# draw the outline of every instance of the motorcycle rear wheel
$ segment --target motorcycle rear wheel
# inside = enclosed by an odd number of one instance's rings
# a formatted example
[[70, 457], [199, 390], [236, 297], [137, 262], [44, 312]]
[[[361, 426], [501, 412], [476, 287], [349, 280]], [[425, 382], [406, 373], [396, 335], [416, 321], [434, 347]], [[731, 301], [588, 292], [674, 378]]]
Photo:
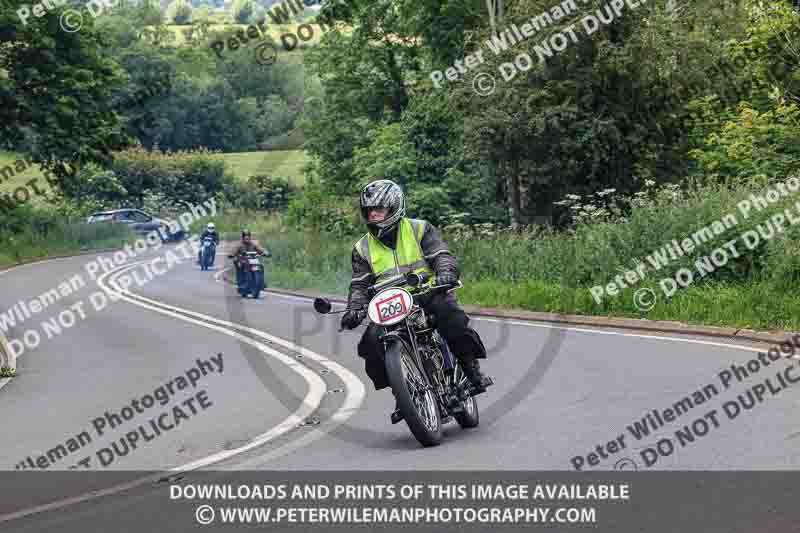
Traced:
[[398, 407], [413, 435], [424, 447], [435, 446], [441, 443], [443, 433], [441, 415], [436, 397], [431, 389], [420, 391], [426, 386], [427, 380], [418, 367], [408, 347], [402, 342], [397, 341], [387, 347], [385, 361], [388, 380], [397, 401]]
[[[479, 413], [476, 398], [470, 395], [467, 399], [460, 402], [463, 411], [458, 413], [454, 413], [454, 417], [459, 425], [465, 429], [479, 426]], [[459, 364], [456, 368], [456, 377], [461, 387], [469, 391], [470, 385]]]

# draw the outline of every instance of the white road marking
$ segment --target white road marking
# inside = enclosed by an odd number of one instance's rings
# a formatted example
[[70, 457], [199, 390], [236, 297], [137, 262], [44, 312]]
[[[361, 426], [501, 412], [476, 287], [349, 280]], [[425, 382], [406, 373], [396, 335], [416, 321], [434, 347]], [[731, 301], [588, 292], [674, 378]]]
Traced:
[[643, 334], [587, 329], [576, 327], [571, 327], [557, 326], [549, 324], [542, 324], [530, 322], [523, 322], [515, 320], [507, 320], [476, 316], [475, 320], [504, 323], [522, 326], [564, 330], [584, 333], [621, 336], [629, 337], [681, 342], [716, 346], [755, 352], [759, 352], [763, 350], [754, 347], [694, 339]]
[[[267, 346], [232, 332], [136, 301], [135, 298], [169, 308], [256, 335], [296, 351], [311, 359], [317, 360], [338, 374], [337, 370], [342, 371], [354, 379], [361, 391], [353, 392], [348, 385], [348, 394], [345, 403], [334, 417], [344, 422], [362, 404], [364, 387], [358, 378], [342, 366], [298, 345], [253, 329], [145, 298], [118, 288], [113, 292], [124, 293], [130, 296], [122, 296], [126, 301], [192, 323], [217, 330], [240, 339], [260, 349], [272, 350]], [[709, 345], [754, 352], [763, 351], [754, 347], [694, 339], [639, 334], [543, 324], [532, 321], [507, 320], [476, 316], [474, 320], [505, 323], [519, 326], [544, 328], [593, 334], [610, 335]], [[84, 501], [124, 491], [158, 479], [164, 476], [160, 475], [139, 479], [129, 483], [6, 515], [0, 515], [1, 522], [49, 510], [56, 509]], [[176, 472], [192, 470], [218, 462], [253, 448], [280, 435], [278, 434], [285, 422], [256, 438], [267, 438], [261, 444], [251, 443], [235, 450], [223, 452], [170, 470]], [[49, 262], [65, 260], [71, 258], [59, 258], [23, 265], [0, 271], [0, 275], [25, 266], [38, 265]], [[101, 276], [101, 280], [113, 273], [121, 274], [123, 268], [134, 268], [145, 261], [126, 265]], [[275, 297], [307, 301], [314, 298], [293, 296], [271, 293]], [[229, 268], [218, 272], [213, 276], [217, 282]], [[325, 434], [317, 431], [303, 437], [304, 441], [312, 434], [319, 433], [318, 438]], [[280, 450], [280, 448], [264, 457], [269, 457]], [[297, 363], [292, 360], [292, 368], [296, 368]], [[223, 457], [214, 461], [210, 461], [214, 457]], [[278, 352], [274, 352], [283, 357], [288, 357]], [[281, 431], [289, 431], [290, 427]], [[315, 378], [322, 380], [314, 374]]]
[[[256, 335], [303, 354], [307, 358], [312, 359], [327, 367], [337, 374], [347, 386], [347, 395], [343, 404], [331, 419], [341, 423], [350, 417], [362, 404], [365, 394], [363, 383], [350, 371], [319, 354], [290, 342], [250, 328], [151, 300], [121, 289], [109, 278], [112, 289], [105, 284], [106, 277], [119, 275], [146, 262], [140, 261], [110, 271], [97, 278], [98, 285], [106, 291], [119, 294], [121, 299], [138, 306], [234, 337], [279, 360], [300, 374], [309, 385], [309, 392], [298, 409], [278, 425], [251, 440], [248, 444], [232, 450], [227, 450], [168, 470], [172, 472], [186, 472], [224, 461], [258, 447], [297, 427], [313, 412], [318, 408], [327, 389], [325, 382], [317, 374], [291, 357], [281, 353], [260, 342], [225, 328], [183, 316], [175, 312], [141, 302], [136, 297], [171, 309]], [[165, 476], [158, 474], [100, 490], [41, 505], [0, 516], [0, 523], [47, 511], [51, 511], [104, 496], [112, 495], [155, 481]]]

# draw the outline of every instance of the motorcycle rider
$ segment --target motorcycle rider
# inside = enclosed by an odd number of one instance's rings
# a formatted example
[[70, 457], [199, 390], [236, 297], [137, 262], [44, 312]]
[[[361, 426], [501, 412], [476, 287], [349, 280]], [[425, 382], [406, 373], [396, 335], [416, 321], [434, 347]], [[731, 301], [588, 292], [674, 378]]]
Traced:
[[[203, 232], [200, 237], [201, 244], [205, 238], [209, 237], [213, 239], [215, 247], [219, 244], [219, 236], [216, 230], [215, 225], [213, 222], [208, 223], [206, 228]], [[198, 264], [202, 263], [201, 262], [202, 248], [198, 251]], [[212, 254], [211, 265], [214, 265], [215, 258]]]
[[263, 257], [270, 257], [271, 253], [262, 248], [256, 241], [252, 240], [252, 235], [250, 229], [243, 229], [241, 233], [241, 241], [228, 257], [234, 259], [234, 264], [237, 270], [237, 284], [241, 290], [242, 287], [242, 283], [246, 278], [242, 274], [241, 270], [244, 263], [240, 259], [241, 255], [247, 252], [257, 252]]
[[[459, 277], [458, 262], [433, 225], [425, 221], [405, 217], [406, 207], [404, 194], [399, 185], [389, 180], [378, 180], [370, 183], [362, 190], [360, 197], [361, 215], [369, 230], [354, 246], [351, 259], [353, 273], [348, 298], [348, 310], [341, 318], [341, 328], [354, 329], [366, 318], [366, 307], [369, 302], [368, 286], [403, 272], [426, 272], [436, 276], [435, 285], [457, 284]], [[437, 330], [459, 360], [467, 377], [473, 386], [473, 394], [481, 394], [493, 382], [481, 372], [478, 360], [486, 358], [486, 350], [478, 333], [468, 326], [469, 318], [458, 304], [453, 292], [434, 295], [424, 309], [437, 317]], [[384, 363], [385, 348], [379, 338], [380, 329], [376, 324], [370, 324], [359, 342], [358, 353], [365, 361], [365, 368], [377, 391], [389, 386]], [[394, 424], [403, 419], [397, 407], [391, 418]]]

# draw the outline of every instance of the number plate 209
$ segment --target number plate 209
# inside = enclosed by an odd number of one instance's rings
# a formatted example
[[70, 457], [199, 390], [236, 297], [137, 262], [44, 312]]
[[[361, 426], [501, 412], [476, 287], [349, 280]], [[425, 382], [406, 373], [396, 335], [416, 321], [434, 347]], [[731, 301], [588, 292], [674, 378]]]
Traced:
[[375, 296], [370, 304], [369, 311], [370, 319], [375, 323], [382, 325], [390, 325], [398, 322], [406, 317], [411, 310], [413, 300], [411, 296], [407, 291], [397, 288], [386, 290]]

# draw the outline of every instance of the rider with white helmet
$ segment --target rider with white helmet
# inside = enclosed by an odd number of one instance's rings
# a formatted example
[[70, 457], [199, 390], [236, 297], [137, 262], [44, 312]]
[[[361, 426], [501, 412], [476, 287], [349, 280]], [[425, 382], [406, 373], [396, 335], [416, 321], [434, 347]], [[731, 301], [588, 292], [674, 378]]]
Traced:
[[[211, 237], [214, 241], [216, 247], [219, 243], [219, 236], [216, 230], [215, 224], [213, 222], [209, 222], [206, 227], [205, 231], [201, 234], [200, 239], [201, 243], [206, 237]], [[201, 261], [200, 257], [201, 253], [199, 250], [198, 255], [198, 265]], [[212, 256], [212, 266], [214, 262], [214, 258]]]

